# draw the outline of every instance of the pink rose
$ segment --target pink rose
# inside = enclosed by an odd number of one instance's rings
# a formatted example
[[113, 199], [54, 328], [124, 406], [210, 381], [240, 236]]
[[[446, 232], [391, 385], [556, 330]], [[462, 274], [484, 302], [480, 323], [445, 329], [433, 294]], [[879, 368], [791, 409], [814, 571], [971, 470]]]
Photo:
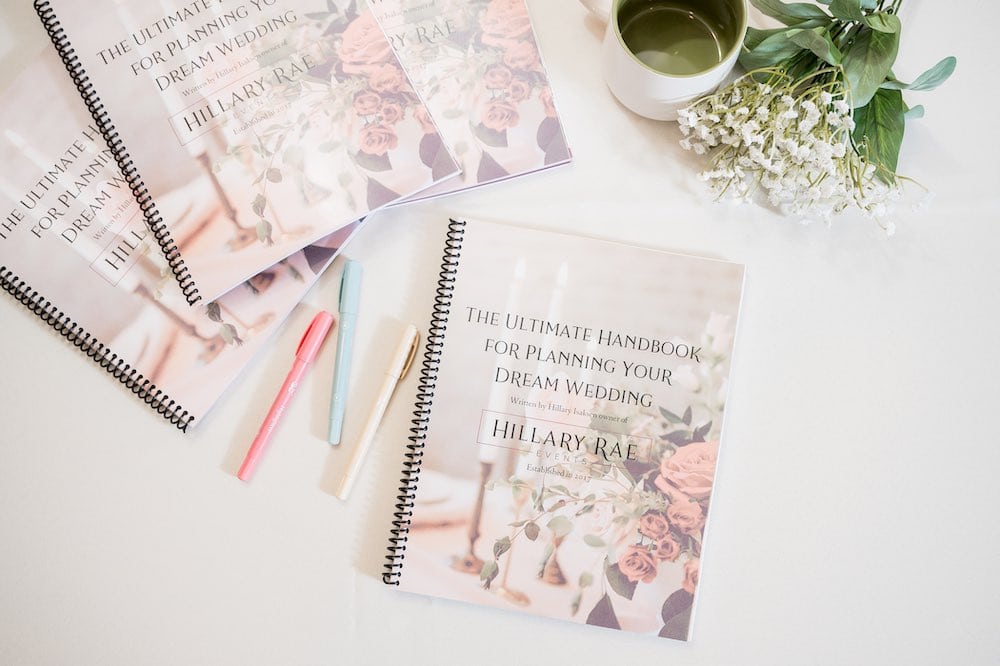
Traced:
[[539, 97], [543, 104], [546, 116], [550, 118], [555, 118], [557, 114], [554, 105], [552, 92], [550, 87], [546, 86], [539, 92]]
[[503, 89], [508, 87], [513, 79], [513, 75], [507, 67], [499, 66], [493, 66], [486, 71], [484, 77], [484, 82], [487, 89]]
[[661, 476], [682, 492], [697, 499], [703, 499], [710, 496], [714, 477], [718, 450], [718, 441], [693, 443], [679, 448], [671, 455], [665, 456], [661, 462], [660, 469]]
[[413, 114], [415, 119], [418, 121], [424, 134], [433, 134], [437, 132], [436, 127], [431, 119], [426, 107], [419, 105], [415, 110]]
[[538, 63], [538, 52], [534, 45], [526, 41], [521, 41], [507, 47], [503, 56], [503, 60], [506, 65], [513, 69], [526, 70], [530, 70], [536, 67]]
[[701, 506], [697, 503], [687, 498], [682, 499], [678, 498], [679, 501], [673, 501], [668, 508], [667, 515], [671, 523], [687, 535], [694, 535], [698, 534], [704, 525], [705, 519], [704, 513]]
[[518, 103], [527, 99], [530, 95], [532, 89], [530, 84], [521, 78], [514, 78], [510, 83], [508, 90], [510, 100], [515, 103]]
[[666, 518], [662, 513], [654, 512], [647, 512], [639, 519], [638, 530], [640, 534], [654, 540], [661, 538], [669, 533], [670, 525]]
[[640, 581], [650, 583], [655, 579], [657, 572], [657, 564], [653, 556], [647, 547], [639, 545], [631, 545], [618, 561], [619, 568], [629, 581], [634, 583]]
[[686, 562], [684, 568], [685, 577], [681, 587], [690, 594], [694, 594], [699, 581], [700, 562], [699, 559], [691, 559]]
[[363, 127], [360, 133], [360, 150], [367, 154], [380, 156], [385, 155], [387, 151], [395, 149], [398, 145], [398, 137], [392, 128], [381, 124], [374, 124]]
[[655, 541], [653, 555], [658, 560], [669, 561], [673, 562], [678, 558], [681, 552], [681, 547], [669, 534]]
[[531, 30], [530, 18], [525, 3], [521, 0], [491, 0], [480, 18], [480, 26], [486, 35], [504, 39], [515, 39], [530, 34]]
[[403, 118], [404, 114], [403, 108], [398, 103], [390, 101], [386, 101], [381, 107], [380, 112], [382, 118], [382, 122], [386, 124], [393, 124], [397, 123]]
[[345, 66], [345, 71], [356, 73], [361, 70], [360, 66], [369, 66], [388, 61], [392, 56], [391, 46], [375, 20], [372, 12], [366, 11], [347, 26], [342, 35], [342, 40], [337, 49], [338, 56]]
[[353, 107], [357, 115], [362, 116], [367, 116], [375, 114], [379, 109], [381, 105], [381, 99], [379, 95], [370, 91], [358, 92], [353, 101]]
[[369, 80], [369, 86], [374, 90], [380, 92], [396, 92], [402, 87], [405, 81], [405, 76], [400, 68], [390, 63], [379, 65], [370, 75]]
[[516, 109], [512, 104], [505, 100], [499, 98], [490, 101], [486, 106], [482, 114], [482, 124], [486, 127], [498, 131], [502, 131], [517, 125], [519, 121], [519, 115]]

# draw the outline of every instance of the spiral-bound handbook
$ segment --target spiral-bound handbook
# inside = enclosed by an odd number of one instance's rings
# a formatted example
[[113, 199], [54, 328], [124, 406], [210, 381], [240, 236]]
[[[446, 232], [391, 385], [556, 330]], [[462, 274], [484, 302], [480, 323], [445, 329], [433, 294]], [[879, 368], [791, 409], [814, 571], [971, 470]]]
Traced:
[[291, 0], [245, 3], [127, 0], [35, 0], [35, 8], [121, 171], [188, 302], [209, 301], [294, 252], [365, 217], [369, 212], [418, 192], [458, 173], [458, 168], [364, 1]]
[[[5, 166], [0, 190], [0, 287], [129, 389], [163, 418], [184, 430], [201, 418], [273, 333], [329, 263], [357, 225], [350, 226], [298, 252], [210, 304], [192, 308], [172, 276], [169, 257], [162, 255], [124, 176], [72, 87], [54, 50], [49, 48], [0, 95], [0, 158]], [[212, 206], [196, 198], [189, 206]]]
[[700, 576], [706, 521], [713, 488], [727, 384], [744, 274], [742, 265], [585, 238], [478, 221], [453, 221], [449, 227], [386, 560], [383, 582], [410, 591], [599, 626], [686, 640]]

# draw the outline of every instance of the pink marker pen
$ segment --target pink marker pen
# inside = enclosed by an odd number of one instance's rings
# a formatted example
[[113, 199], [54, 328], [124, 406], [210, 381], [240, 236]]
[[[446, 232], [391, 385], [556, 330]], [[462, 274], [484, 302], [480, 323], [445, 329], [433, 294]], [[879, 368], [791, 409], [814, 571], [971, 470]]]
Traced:
[[252, 473], [257, 462], [269, 442], [274, 430], [297, 390], [306, 371], [317, 355], [321, 346], [333, 324], [333, 317], [329, 312], [320, 311], [313, 319], [300, 341], [292, 367], [287, 376], [249, 449], [236, 477], [246, 482]]

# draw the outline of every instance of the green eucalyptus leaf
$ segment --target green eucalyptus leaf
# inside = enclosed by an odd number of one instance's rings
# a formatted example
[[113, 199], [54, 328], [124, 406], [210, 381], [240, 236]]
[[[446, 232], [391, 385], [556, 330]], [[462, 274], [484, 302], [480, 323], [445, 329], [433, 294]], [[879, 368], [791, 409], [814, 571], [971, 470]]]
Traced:
[[904, 112], [904, 116], [905, 120], [914, 120], [919, 119], [923, 117], [925, 112], [923, 105], [917, 105], [913, 107], [908, 109]]
[[879, 89], [866, 106], [854, 109], [854, 119], [856, 124], [853, 134], [854, 140], [863, 154], [867, 153], [869, 160], [879, 167], [876, 175], [884, 182], [891, 185], [895, 183], [895, 172], [905, 127], [904, 108], [901, 91], [893, 90]]
[[590, 546], [600, 548], [606, 545], [605, 541], [599, 536], [594, 534], [588, 534], [583, 537], [584, 543]]
[[229, 324], [223, 324], [219, 330], [219, 334], [227, 345], [232, 346], [235, 342], [237, 337], [237, 333], [234, 327]]
[[211, 301], [206, 307], [206, 313], [210, 320], [217, 323], [222, 323], [221, 310], [220, 305], [215, 301]]
[[832, 65], [837, 65], [841, 63], [843, 57], [841, 52], [832, 41], [827, 30], [823, 28], [815, 28], [811, 30], [804, 30], [791, 36], [791, 40], [796, 44], [811, 51], [822, 60]]
[[780, 0], [751, 0], [751, 4], [766, 15], [776, 19], [786, 25], [795, 25], [810, 19], [824, 19], [828, 20], [831, 18], [820, 6], [809, 3], [785, 3]]
[[833, 0], [830, 3], [830, 12], [834, 17], [849, 21], [855, 21], [859, 22], [864, 20], [865, 16], [862, 10], [861, 0]]
[[899, 33], [887, 33], [875, 31], [868, 28], [862, 28], [858, 35], [843, 54], [843, 66], [854, 109], [865, 106], [888, 76], [897, 55], [899, 39]]
[[269, 245], [273, 244], [272, 234], [273, 230], [271, 223], [264, 219], [262, 219], [256, 224], [255, 229], [258, 240]]
[[483, 567], [480, 572], [480, 578], [483, 588], [489, 589], [492, 582], [497, 576], [499, 572], [498, 563], [495, 560], [484, 563]]
[[957, 61], [953, 55], [943, 59], [920, 75], [916, 80], [908, 84], [891, 78], [880, 86], [885, 89], [923, 91], [929, 91], [936, 88], [949, 78], [954, 71]]
[[605, 573], [608, 582], [613, 591], [625, 598], [631, 600], [633, 597], [637, 584], [629, 580], [621, 571], [617, 563], [612, 565], [607, 566]]
[[589, 572], [586, 571], [580, 574], [579, 581], [579, 586], [581, 589], [590, 586], [593, 582], [593, 575]]
[[259, 216], [263, 216], [264, 211], [267, 204], [267, 201], [265, 197], [258, 193], [255, 197], [252, 203], [252, 209], [255, 214]]
[[288, 165], [296, 169], [300, 170], [304, 169], [305, 151], [302, 144], [293, 144], [284, 151], [282, 158], [284, 164]]
[[894, 14], [890, 14], [886, 12], [879, 12], [868, 15], [863, 21], [874, 30], [883, 33], [899, 34], [901, 28], [901, 23], [899, 18]]
[[527, 538], [532, 541], [536, 540], [540, 533], [540, 527], [534, 522], [532, 521], [527, 523], [524, 527], [524, 533]]
[[769, 29], [759, 29], [752, 27], [748, 27], [746, 35], [744, 39], [743, 45], [746, 50], [753, 51], [762, 42], [769, 37], [787, 31], [785, 27]]
[[555, 545], [550, 541], [546, 546], [543, 552], [543, 555], [538, 565], [537, 573], [537, 577], [542, 578], [544, 574], [544, 570], [555, 551]]
[[547, 527], [551, 530], [556, 538], [565, 536], [571, 532], [574, 524], [565, 516], [556, 516], [547, 523]]
[[[748, 50], [753, 51], [762, 42], [769, 37], [778, 34], [790, 32], [789, 27], [783, 27], [768, 29], [760, 29], [748, 27], [743, 46]], [[830, 22], [828, 20], [810, 19], [802, 22], [796, 25], [794, 29], [810, 29], [829, 26]]]
[[493, 549], [494, 557], [498, 559], [511, 548], [511, 542], [510, 538], [506, 536], [495, 541]]

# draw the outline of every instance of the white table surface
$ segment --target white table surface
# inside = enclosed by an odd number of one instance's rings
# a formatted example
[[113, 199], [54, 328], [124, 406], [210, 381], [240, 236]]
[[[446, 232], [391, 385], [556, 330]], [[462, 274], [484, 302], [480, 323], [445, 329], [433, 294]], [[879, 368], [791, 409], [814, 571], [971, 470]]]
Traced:
[[[930, 208], [901, 214], [892, 240], [859, 216], [842, 217], [832, 227], [799, 225], [761, 207], [713, 203], [696, 174], [697, 160], [677, 147], [677, 126], [641, 120], [620, 108], [604, 87], [598, 64], [600, 28], [574, 0], [534, 0], [529, 3], [576, 161], [571, 166], [450, 198], [378, 214], [347, 250], [366, 270], [355, 367], [373, 370], [354, 374], [346, 442], [360, 431], [362, 409], [376, 392], [377, 375], [405, 322], [427, 322], [447, 215], [479, 216], [746, 262], [748, 279], [694, 635], [690, 643], [628, 635], [403, 594], [378, 580], [416, 381], [414, 374], [399, 388], [352, 498], [344, 504], [331, 495], [349, 454], [323, 441], [333, 353], [325, 350], [250, 485], [233, 477], [309, 316], [302, 308], [195, 432], [182, 436], [8, 297], [0, 299], [0, 664], [804, 664], [983, 664], [1000, 662], [1000, 519], [1000, 445], [996, 417], [1000, 377], [1000, 184], [995, 35], [1000, 6], [983, 2], [907, 2], [897, 74], [905, 81], [948, 53], [959, 57], [955, 77], [936, 93], [911, 93], [928, 115], [908, 126], [899, 169], [937, 192]], [[33, 14], [5, 0], [0, 15], [0, 56], [8, 69], [30, 56], [18, 48]], [[340, 259], [306, 299], [316, 307], [336, 303]]]

